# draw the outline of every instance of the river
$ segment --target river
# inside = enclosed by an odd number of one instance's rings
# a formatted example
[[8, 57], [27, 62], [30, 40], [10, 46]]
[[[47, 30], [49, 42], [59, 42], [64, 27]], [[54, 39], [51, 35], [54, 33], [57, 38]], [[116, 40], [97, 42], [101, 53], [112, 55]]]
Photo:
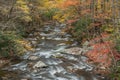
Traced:
[[[16, 64], [13, 64], [2, 69], [3, 70], [5, 70], [7, 74], [9, 74], [10, 75], [6, 78], [7, 77], [3, 77], [3, 80], [106, 80], [104, 77], [93, 73], [94, 66], [90, 64], [86, 63], [87, 58], [84, 56], [76, 55], [69, 53], [62, 52], [67, 48], [68, 49], [72, 47], [78, 47], [77, 43], [72, 40], [70, 35], [61, 31], [64, 27], [63, 25], [54, 27], [53, 26], [45, 25], [41, 30], [39, 33], [41, 37], [41, 39], [38, 44], [37, 44], [34, 52], [28, 52], [20, 58], [22, 58], [22, 61]], [[30, 40], [37, 40], [34, 38], [27, 38]], [[34, 41], [33, 42], [34, 44]], [[76, 53], [77, 55], [77, 52]]]

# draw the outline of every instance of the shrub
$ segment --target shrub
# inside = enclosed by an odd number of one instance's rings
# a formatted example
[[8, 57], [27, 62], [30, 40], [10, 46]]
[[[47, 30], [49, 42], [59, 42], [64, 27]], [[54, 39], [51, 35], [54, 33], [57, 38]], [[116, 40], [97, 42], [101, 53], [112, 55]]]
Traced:
[[117, 38], [115, 42], [116, 42], [115, 47], [115, 48], [119, 53], [120, 51], [120, 38]]
[[0, 57], [7, 57], [14, 56], [20, 54], [22, 54], [24, 51], [24, 47], [15, 41], [18, 39], [20, 39], [20, 38], [17, 34], [17, 36], [14, 34], [10, 34], [0, 33], [0, 49], [1, 53], [0, 51]]
[[75, 39], [79, 41], [81, 41], [85, 38], [88, 38], [89, 36], [89, 34], [87, 30], [89, 30], [86, 28], [88, 28], [92, 20], [89, 18], [87, 18], [87, 19], [83, 17], [84, 18], [82, 18], [76, 22], [71, 25], [76, 27], [73, 29], [73, 33], [72, 34]]
[[48, 9], [48, 10], [43, 12], [42, 15], [43, 19], [46, 20], [52, 20], [52, 18], [56, 12], [57, 11], [59, 10], [56, 8], [51, 8], [53, 9]]

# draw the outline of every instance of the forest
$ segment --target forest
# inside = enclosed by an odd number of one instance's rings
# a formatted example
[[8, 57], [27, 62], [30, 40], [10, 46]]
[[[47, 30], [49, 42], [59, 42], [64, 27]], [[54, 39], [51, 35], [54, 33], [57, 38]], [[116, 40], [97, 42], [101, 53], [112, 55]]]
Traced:
[[120, 80], [120, 0], [0, 0], [0, 80]]

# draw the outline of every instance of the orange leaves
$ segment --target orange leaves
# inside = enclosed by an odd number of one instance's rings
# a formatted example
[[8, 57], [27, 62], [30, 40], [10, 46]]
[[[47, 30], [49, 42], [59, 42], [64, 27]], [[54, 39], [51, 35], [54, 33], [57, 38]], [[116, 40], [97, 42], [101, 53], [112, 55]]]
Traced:
[[92, 11], [90, 9], [86, 9], [81, 12], [82, 15], [88, 14]]
[[[108, 42], [109, 35], [105, 33], [103, 33], [102, 32], [101, 37], [97, 37], [90, 41], [90, 46], [94, 47], [93, 48], [93, 49], [87, 52], [86, 55], [89, 59], [90, 60], [94, 63], [97, 63], [107, 68], [108, 67], [110, 67], [112, 63], [113, 57], [115, 61], [116, 61], [120, 60], [120, 55], [114, 48], [115, 45], [114, 45], [112, 41], [109, 40]], [[101, 43], [100, 40], [101, 38], [104, 42]]]
[[[109, 40], [106, 41], [105, 39], [108, 39], [109, 35], [104, 33], [100, 35], [103, 37], [97, 37], [90, 41], [90, 46], [94, 47], [93, 48], [93, 49], [87, 52], [86, 55], [87, 57], [95, 63], [101, 64], [105, 67], [109, 67], [111, 65], [112, 61], [112, 57], [114, 57], [113, 54], [113, 49], [114, 45], [113, 45], [112, 41], [107, 41]], [[104, 40], [104, 42], [100, 42], [100, 39]]]
[[113, 53], [115, 54], [113, 54], [116, 61], [120, 60], [120, 54], [115, 50], [113, 50]]
[[92, 46], [93, 48], [93, 50], [87, 52], [87, 57], [89, 57], [89, 59], [96, 63], [99, 63], [104, 64], [105, 67], [107, 67], [111, 65], [111, 58], [110, 51], [111, 53], [110, 49], [111, 50], [108, 46], [109, 45], [111, 45], [111, 43], [106, 41], [107, 42], [101, 43], [97, 43]]
[[58, 7], [63, 9], [69, 7], [70, 6], [74, 6], [78, 4], [78, 1], [76, 0], [67, 0], [62, 3], [60, 4], [59, 5]]
[[74, 19], [76, 20], [69, 20], [68, 19], [67, 24], [71, 24], [77, 21], [79, 19]]
[[100, 18], [105, 19], [110, 19], [110, 18], [112, 15], [107, 12], [103, 13], [95, 13], [98, 15], [94, 15], [94, 18], [98, 19], [102, 19]]
[[103, 40], [108, 40], [110, 35], [106, 33], [101, 33], [101, 36], [95, 37], [95, 38], [90, 40], [90, 44], [91, 46], [95, 44], [96, 43], [100, 42], [101, 38]]
[[71, 6], [75, 6], [78, 2], [79, 1], [71, 0], [66, 0], [64, 4], [65, 7]]

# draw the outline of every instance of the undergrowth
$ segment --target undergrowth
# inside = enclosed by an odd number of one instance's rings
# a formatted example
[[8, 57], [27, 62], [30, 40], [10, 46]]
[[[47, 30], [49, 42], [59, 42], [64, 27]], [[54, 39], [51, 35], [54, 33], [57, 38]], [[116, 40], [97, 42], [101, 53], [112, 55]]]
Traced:
[[27, 45], [25, 44], [23, 44], [23, 42], [25, 43], [25, 41], [23, 41], [22, 36], [21, 38], [19, 35], [4, 33], [0, 32], [0, 57], [9, 57], [24, 54], [22, 53], [26, 52], [25, 46]]

